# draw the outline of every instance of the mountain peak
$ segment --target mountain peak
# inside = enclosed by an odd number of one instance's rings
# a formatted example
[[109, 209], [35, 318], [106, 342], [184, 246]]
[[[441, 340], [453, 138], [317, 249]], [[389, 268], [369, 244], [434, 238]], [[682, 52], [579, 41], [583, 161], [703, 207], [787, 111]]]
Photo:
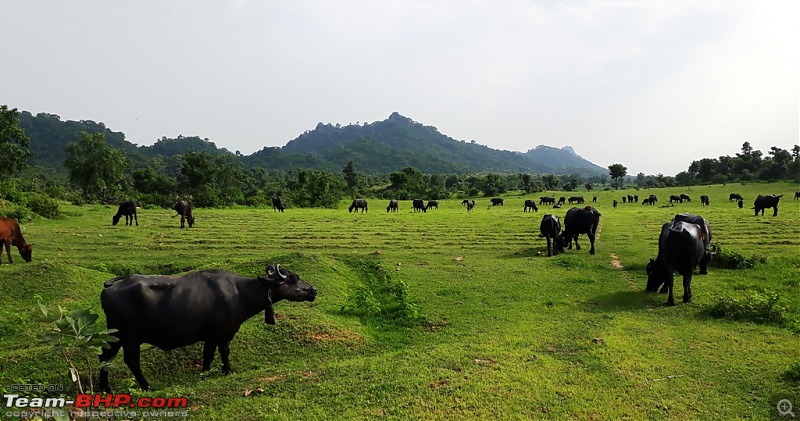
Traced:
[[574, 149], [570, 146], [568, 145], [561, 148], [561, 150], [562, 150], [576, 156], [578, 156]]

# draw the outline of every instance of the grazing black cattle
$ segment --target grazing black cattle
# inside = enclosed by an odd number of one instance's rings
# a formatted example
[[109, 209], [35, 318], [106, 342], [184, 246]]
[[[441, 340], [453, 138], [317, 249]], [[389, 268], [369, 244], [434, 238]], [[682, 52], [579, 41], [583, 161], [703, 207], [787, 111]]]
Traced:
[[192, 214], [192, 206], [190, 201], [185, 200], [175, 202], [173, 209], [178, 213], [172, 217], [180, 216], [181, 227], [182, 229], [185, 227], [184, 223], [187, 222], [190, 229], [195, 224], [195, 219]]
[[475, 201], [473, 200], [465, 200], [466, 204], [467, 211], [472, 211], [475, 205]]
[[467, 206], [469, 205], [470, 201], [469, 199], [464, 199], [461, 203], [462, 205]]
[[649, 262], [646, 267], [648, 278], [646, 290], [650, 292], [657, 292], [663, 283], [662, 293], [669, 292], [667, 305], [675, 305], [673, 290], [674, 283], [673, 272], [677, 271], [683, 278], [684, 293], [683, 298], [684, 303], [690, 302], [692, 297], [691, 286], [692, 275], [696, 266], [702, 262], [707, 262], [707, 257], [710, 253], [705, 246], [701, 226], [687, 221], [673, 220], [663, 225], [659, 239], [659, 248], [657, 258]]
[[670, 195], [670, 204], [672, 204], [674, 202], [678, 202], [682, 203], [683, 201], [683, 200], [680, 196], [676, 195]]
[[585, 200], [584, 200], [583, 196], [573, 196], [568, 199], [569, 204], [577, 203], [578, 204], [583, 204]]
[[634, 201], [637, 202], [638, 202], [638, 195], [634, 195]]
[[800, 191], [796, 191], [794, 196], [794, 200], [796, 200], [800, 199]]
[[272, 200], [273, 208], [274, 212], [277, 211], [284, 212], [285, 207], [284, 203], [280, 197], [273, 197]]
[[566, 198], [562, 196], [562, 197], [559, 198], [557, 204], [561, 205], [565, 204], [566, 200]]
[[778, 216], [778, 203], [780, 199], [783, 195], [771, 195], [767, 196], [759, 195], [754, 202], [755, 215], [757, 216], [760, 210], [762, 217], [766, 208], [773, 208], [774, 210], [773, 216]]
[[612, 203], [614, 208], [616, 208], [618, 204], [617, 200], [613, 200], [613, 202]]
[[[143, 390], [149, 390], [149, 384], [142, 373], [140, 365], [140, 344], [147, 343], [164, 350], [168, 350], [204, 341], [203, 371], [209, 369], [214, 357], [215, 349], [219, 349], [223, 374], [231, 373], [229, 358], [231, 341], [243, 322], [264, 310], [266, 324], [276, 324], [273, 304], [285, 299], [293, 301], [314, 301], [317, 291], [294, 273], [280, 267], [269, 265], [266, 269], [266, 275], [255, 278], [244, 277], [225, 270], [211, 269], [190, 273], [182, 276], [132, 275], [114, 278], [105, 282], [100, 297], [109, 329], [118, 329], [112, 335], [120, 339], [102, 352], [100, 362], [110, 361], [122, 347], [124, 351], [124, 360]], [[109, 392], [108, 371], [101, 367], [99, 385], [100, 390]]]
[[633, 203], [634, 201], [633, 195], [629, 195], [628, 194], [627, 199], [629, 203]]
[[397, 212], [399, 209], [399, 201], [396, 199], [391, 199], [388, 206], [387, 207], [387, 212], [393, 211], [391, 212]]
[[413, 211], [418, 212], [420, 211], [426, 213], [426, 207], [424, 201], [421, 199], [414, 199], [412, 203]]
[[133, 226], [134, 219], [137, 227], [138, 225], [137, 206], [133, 201], [120, 203], [117, 214], [112, 217], [112, 225], [117, 225], [122, 216], [125, 216], [126, 220], [125, 225], [129, 225]]
[[574, 240], [576, 249], [580, 250], [577, 237], [581, 234], [586, 234], [590, 241], [591, 247], [589, 253], [595, 255], [595, 235], [601, 214], [597, 210], [590, 206], [584, 208], [572, 208], [567, 211], [564, 222], [564, 231], [562, 235], [562, 240], [564, 244], [568, 245], [568, 249], [572, 250], [572, 241]]
[[592, 202], [595, 203], [597, 202], [597, 198], [598, 197], [594, 196]]
[[525, 200], [524, 205], [524, 212], [528, 212], [528, 209], [532, 209], [530, 210], [538, 212], [538, 209], [536, 205], [535, 200], [532, 200], [528, 199], [530, 200]]
[[368, 211], [368, 204], [366, 200], [364, 199], [355, 199], [352, 203], [348, 210], [351, 214], [355, 209], [356, 213], [357, 213], [360, 208], [362, 213], [366, 211]]
[[555, 197], [540, 197], [539, 205], [540, 204], [555, 204]]
[[680, 197], [682, 201], [684, 201], [691, 202], [691, 197], [686, 194], [680, 194]]
[[734, 201], [734, 200], [737, 201], [743, 200], [743, 197], [739, 194], [735, 193], [731, 193], [729, 196], [729, 202]]
[[627, 197], [625, 196], [622, 197], [622, 202], [625, 203], [627, 203]]
[[436, 200], [429, 200], [427, 204], [426, 203], [426, 208], [431, 209], [429, 208], [434, 208], [438, 210], [438, 201]]
[[701, 206], [708, 206], [710, 205], [709, 198], [707, 195], [701, 195], [700, 199], [701, 201]]
[[650, 197], [643, 199], [641, 203], [643, 205], [654, 205], [655, 201]]
[[739, 200], [738, 202], [738, 206], [741, 210], [743, 207], [743, 200]]
[[[698, 225], [701, 229], [700, 235], [704, 246], [707, 250], [711, 244], [712, 236], [710, 226], [707, 220], [700, 216], [683, 212], [685, 213], [676, 214], [672, 221], [681, 221], [691, 223]], [[707, 274], [707, 263], [711, 260], [711, 255], [709, 254], [706, 259], [700, 261], [700, 274]]]
[[[563, 240], [561, 237], [561, 227], [559, 219], [556, 215], [548, 214], [543, 216], [543, 218], [540, 224], [540, 233], [539, 237], [544, 237], [547, 241], [548, 256], [556, 255], [560, 252], [564, 252], [563, 244]], [[551, 239], [552, 241], [552, 253], [551, 250]]]
[[504, 204], [504, 199], [502, 198], [496, 197], [491, 199], [492, 206], [503, 206]]

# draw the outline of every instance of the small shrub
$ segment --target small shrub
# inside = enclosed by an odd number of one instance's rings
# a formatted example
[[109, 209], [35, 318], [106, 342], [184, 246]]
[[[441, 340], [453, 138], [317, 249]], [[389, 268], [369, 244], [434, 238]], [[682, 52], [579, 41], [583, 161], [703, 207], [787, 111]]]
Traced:
[[28, 201], [28, 205], [31, 210], [42, 217], [50, 219], [60, 217], [61, 213], [59, 209], [59, 203], [55, 200], [47, 196], [39, 194], [33, 194]]
[[4, 216], [15, 220], [21, 223], [28, 222], [36, 218], [36, 214], [26, 207], [9, 202], [2, 202], [0, 205], [0, 216]]
[[757, 264], [766, 263], [766, 258], [762, 256], [754, 255], [747, 257], [737, 252], [724, 250], [720, 246], [716, 255], [712, 259], [709, 265], [713, 267], [728, 269], [745, 269], [752, 268]]
[[370, 320], [400, 325], [411, 325], [423, 322], [417, 306], [408, 301], [408, 286], [404, 281], [393, 279], [390, 274], [377, 263], [373, 262], [358, 261], [349, 263], [359, 272], [360, 281], [344, 306], [341, 309], [343, 313], [357, 316], [365, 320]]
[[799, 360], [793, 364], [785, 374], [784, 378], [788, 381], [798, 383], [800, 383], [800, 360]]
[[708, 310], [709, 316], [731, 320], [752, 322], [759, 324], [769, 324], [784, 327], [794, 327], [797, 323], [794, 313], [782, 297], [776, 292], [766, 292], [762, 293], [752, 292], [742, 299], [733, 297], [726, 297], [721, 299]]

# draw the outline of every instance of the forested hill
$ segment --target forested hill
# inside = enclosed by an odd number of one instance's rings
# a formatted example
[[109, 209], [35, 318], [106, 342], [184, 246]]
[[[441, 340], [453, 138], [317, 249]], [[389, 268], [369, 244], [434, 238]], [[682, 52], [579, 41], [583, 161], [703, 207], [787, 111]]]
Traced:
[[[476, 143], [456, 140], [441, 133], [434, 126], [425, 126], [394, 112], [388, 119], [363, 125], [355, 124], [344, 126], [319, 123], [315, 129], [302, 134], [281, 148], [267, 147], [248, 156], [236, 156], [245, 166], [279, 170], [308, 169], [339, 172], [351, 159], [358, 170], [369, 173], [387, 173], [411, 166], [425, 173], [517, 172], [595, 175], [604, 174], [608, 171], [580, 157], [568, 146], [562, 149], [540, 146], [525, 153], [493, 149]], [[163, 138], [150, 146], [138, 146], [127, 141], [124, 133], [112, 131], [103, 124], [88, 120], [74, 121], [62, 121], [58, 115], [43, 113], [34, 115], [23, 110], [20, 114], [20, 125], [31, 140], [32, 164], [61, 170], [65, 157], [64, 147], [69, 143], [78, 140], [82, 131], [90, 133], [104, 133], [109, 144], [125, 152], [139, 166], [144, 166], [151, 157], [160, 156], [167, 158], [185, 154], [191, 150], [213, 154], [230, 154], [229, 150], [218, 147], [207, 139], [180, 136], [176, 139]]]

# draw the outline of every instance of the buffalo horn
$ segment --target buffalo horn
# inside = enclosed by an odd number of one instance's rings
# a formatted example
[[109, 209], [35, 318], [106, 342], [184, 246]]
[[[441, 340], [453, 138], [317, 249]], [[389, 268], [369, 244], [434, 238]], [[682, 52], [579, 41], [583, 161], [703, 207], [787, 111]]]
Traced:
[[712, 243], [711, 245], [711, 249], [710, 251], [711, 255], [713, 255], [717, 254], [717, 245]]
[[281, 268], [280, 264], [279, 263], [276, 267], [276, 271], [279, 277], [285, 280], [287, 277], [286, 275], [282, 274], [280, 270]]

